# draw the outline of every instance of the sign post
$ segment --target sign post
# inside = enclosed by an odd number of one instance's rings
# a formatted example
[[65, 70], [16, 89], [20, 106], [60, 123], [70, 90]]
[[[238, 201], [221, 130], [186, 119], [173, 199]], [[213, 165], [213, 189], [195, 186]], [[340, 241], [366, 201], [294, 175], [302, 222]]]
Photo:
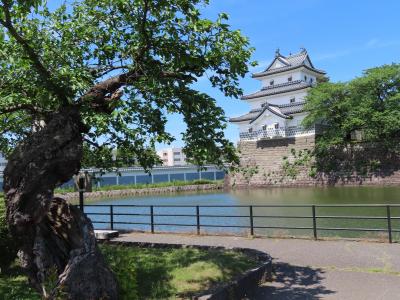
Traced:
[[78, 181], [79, 197], [79, 203], [80, 209], [83, 213], [84, 211], [84, 201], [85, 183], [85, 178], [83, 177], [79, 177]]

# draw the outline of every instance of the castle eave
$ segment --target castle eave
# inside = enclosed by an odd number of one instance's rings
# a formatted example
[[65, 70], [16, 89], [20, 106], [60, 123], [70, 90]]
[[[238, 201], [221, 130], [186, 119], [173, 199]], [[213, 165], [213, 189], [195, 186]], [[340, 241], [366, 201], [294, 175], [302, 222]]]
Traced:
[[305, 89], [313, 86], [311, 85], [313, 84], [299, 80], [269, 87], [263, 89], [259, 91], [252, 94], [246, 95], [241, 98], [242, 100], [246, 100], [263, 97], [290, 92]]
[[285, 119], [291, 119], [293, 114], [301, 113], [304, 112], [304, 106], [305, 102], [297, 102], [293, 103], [281, 105], [277, 105], [265, 103], [264, 107], [252, 110], [248, 113], [244, 115], [238, 117], [230, 118], [228, 122], [235, 123], [244, 122], [249, 121], [247, 122], [252, 123], [264, 114], [267, 109], [270, 112], [275, 115]]

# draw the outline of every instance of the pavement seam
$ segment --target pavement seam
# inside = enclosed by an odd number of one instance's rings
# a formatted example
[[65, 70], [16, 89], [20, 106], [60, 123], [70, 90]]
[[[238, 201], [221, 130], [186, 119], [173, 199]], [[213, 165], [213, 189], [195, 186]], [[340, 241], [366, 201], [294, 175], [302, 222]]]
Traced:
[[400, 272], [391, 269], [371, 268], [350, 267], [340, 268], [342, 267], [330, 266], [308, 266], [311, 268], [318, 268], [324, 270], [340, 271], [347, 272], [370, 273], [368, 274], [380, 274], [391, 275], [400, 277]]

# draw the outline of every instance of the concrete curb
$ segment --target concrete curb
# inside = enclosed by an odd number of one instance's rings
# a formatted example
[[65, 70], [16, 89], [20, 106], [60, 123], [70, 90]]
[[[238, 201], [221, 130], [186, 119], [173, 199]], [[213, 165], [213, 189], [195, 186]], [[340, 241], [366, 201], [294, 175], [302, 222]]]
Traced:
[[186, 248], [190, 248], [204, 250], [230, 250], [242, 253], [260, 262], [260, 265], [255, 268], [249, 270], [244, 273], [237, 276], [234, 279], [227, 283], [222, 284], [216, 287], [193, 296], [191, 299], [204, 300], [219, 300], [242, 299], [252, 294], [260, 284], [261, 284], [272, 279], [272, 258], [267, 253], [253, 249], [245, 248], [230, 248], [218, 246], [206, 246], [196, 245], [174, 244], [139, 242], [120, 241], [106, 240], [102, 240], [98, 243], [125, 246], [131, 246], [147, 248], [156, 248], [160, 249], [169, 248], [177, 249]]

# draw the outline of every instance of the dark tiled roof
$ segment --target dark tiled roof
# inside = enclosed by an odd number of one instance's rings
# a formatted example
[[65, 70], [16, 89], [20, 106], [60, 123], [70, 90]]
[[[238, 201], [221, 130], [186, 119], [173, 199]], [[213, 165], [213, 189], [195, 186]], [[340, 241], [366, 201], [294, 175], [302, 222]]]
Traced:
[[[307, 51], [303, 49], [302, 51], [296, 54], [287, 56], [283, 56], [278, 52], [275, 58], [271, 64], [267, 67], [265, 71], [258, 73], [254, 73], [253, 76], [255, 78], [278, 73], [295, 69], [302, 67], [320, 74], [325, 74], [325, 72], [314, 67], [310, 59], [309, 59]], [[284, 65], [284, 66], [277, 68], [271, 69], [272, 64], [277, 60], [281, 61]], [[307, 58], [311, 66], [306, 65]]]
[[271, 106], [267, 103], [266, 102], [262, 111], [258, 113], [258, 115], [253, 118], [250, 122], [251, 123], [252, 123], [258, 119], [259, 117], [263, 115], [266, 110], [267, 110], [276, 115], [282, 118], [287, 119], [292, 118], [288, 115], [286, 115], [281, 112], [279, 106]]
[[294, 91], [307, 88], [313, 86], [311, 85], [313, 84], [299, 80], [298, 81], [294, 81], [263, 88], [262, 90], [249, 95], [246, 95], [242, 97], [243, 100], [252, 99], [267, 96]]
[[254, 110], [253, 110], [246, 114], [238, 117], [234, 117], [229, 119], [230, 122], [235, 122], [250, 121], [259, 115], [260, 111], [264, 110], [261, 108], [262, 109]]
[[304, 106], [305, 102], [296, 102], [288, 104], [280, 105], [276, 105], [267, 103], [264, 107], [251, 110], [250, 112], [244, 115], [238, 117], [232, 118], [231, 117], [229, 121], [234, 123], [237, 122], [250, 121], [250, 123], [254, 122], [257, 119], [267, 110], [276, 115], [283, 118], [287, 119], [291, 118], [291, 114], [299, 113], [304, 111]]
[[326, 73], [327, 72], [317, 69], [311, 68], [308, 66], [304, 64], [301, 65], [289, 66], [280, 67], [280, 68], [273, 69], [259, 73], [256, 73], [251, 76], [254, 78], [261, 77], [266, 75], [270, 75], [283, 72], [286, 71], [288, 71], [302, 67], [303, 67], [309, 70], [313, 71], [322, 75], [325, 75]]
[[299, 52], [299, 53], [287, 56], [286, 59], [289, 63], [291, 65], [297, 65], [302, 63], [306, 60], [308, 56], [307, 51], [304, 50], [304, 51]]
[[[289, 115], [302, 112], [304, 111], [304, 107], [305, 101], [301, 101], [303, 102], [296, 102], [288, 104], [278, 106], [280, 110], [283, 114]], [[272, 106], [271, 103], [270, 106]]]

